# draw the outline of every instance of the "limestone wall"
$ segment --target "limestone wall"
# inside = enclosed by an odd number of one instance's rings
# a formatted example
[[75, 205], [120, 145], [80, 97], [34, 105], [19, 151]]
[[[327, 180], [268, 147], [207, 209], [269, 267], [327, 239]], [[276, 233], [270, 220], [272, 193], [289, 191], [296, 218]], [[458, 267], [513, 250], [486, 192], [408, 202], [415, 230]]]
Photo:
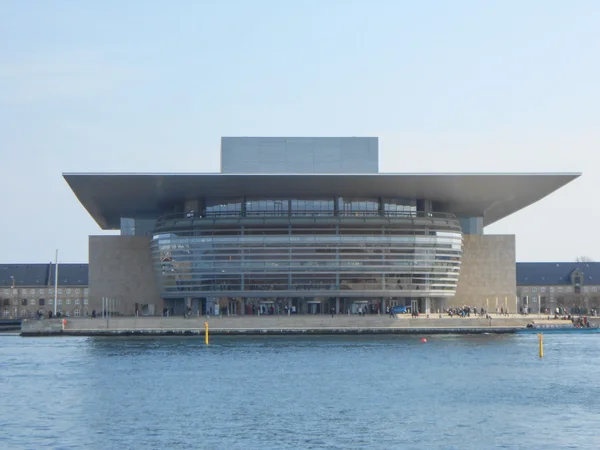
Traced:
[[509, 312], [515, 313], [516, 285], [516, 258], [515, 235], [465, 235], [463, 243], [463, 253], [459, 279], [456, 296], [448, 301], [448, 306], [460, 306], [467, 305], [478, 308], [487, 306], [488, 312], [495, 312], [496, 306], [501, 307], [508, 306]]
[[141, 314], [142, 304], [153, 305], [155, 315], [162, 315], [163, 302], [159, 295], [158, 287], [154, 276], [150, 248], [150, 238], [145, 236], [90, 236], [89, 241], [89, 311], [95, 310], [99, 313], [102, 307], [102, 297], [109, 297], [114, 299], [120, 314], [127, 315], [134, 315], [137, 302]]

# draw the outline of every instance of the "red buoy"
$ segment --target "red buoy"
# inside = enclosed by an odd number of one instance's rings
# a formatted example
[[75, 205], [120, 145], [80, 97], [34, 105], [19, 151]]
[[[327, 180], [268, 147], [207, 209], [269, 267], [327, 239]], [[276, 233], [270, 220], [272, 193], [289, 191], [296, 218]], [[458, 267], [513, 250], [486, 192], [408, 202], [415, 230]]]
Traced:
[[422, 342], [424, 343], [428, 341], [427, 340], [426, 338], [422, 338], [421, 341]]

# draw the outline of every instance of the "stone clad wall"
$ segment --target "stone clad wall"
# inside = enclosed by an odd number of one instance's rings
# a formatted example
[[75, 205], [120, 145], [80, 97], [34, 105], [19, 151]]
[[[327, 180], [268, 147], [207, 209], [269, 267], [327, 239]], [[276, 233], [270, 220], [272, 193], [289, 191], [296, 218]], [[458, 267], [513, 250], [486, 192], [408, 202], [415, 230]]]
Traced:
[[155, 315], [162, 315], [163, 301], [160, 296], [153, 270], [150, 248], [150, 238], [145, 236], [89, 236], [89, 312], [95, 309], [98, 314], [102, 307], [102, 297], [115, 298], [120, 315], [134, 315], [137, 302], [142, 315], [142, 304], [153, 305]]
[[447, 302], [450, 307], [467, 305], [479, 308], [488, 306], [488, 312], [495, 312], [496, 306], [501, 307], [507, 304], [509, 312], [515, 313], [516, 285], [516, 258], [515, 235], [464, 235], [463, 252], [459, 280], [455, 297]]

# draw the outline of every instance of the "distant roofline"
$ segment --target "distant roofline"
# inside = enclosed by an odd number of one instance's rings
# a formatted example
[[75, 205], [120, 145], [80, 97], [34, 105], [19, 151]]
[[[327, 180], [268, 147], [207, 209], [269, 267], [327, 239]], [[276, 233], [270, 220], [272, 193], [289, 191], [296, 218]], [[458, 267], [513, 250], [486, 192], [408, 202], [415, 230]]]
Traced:
[[600, 265], [600, 262], [594, 261], [556, 261], [558, 262], [550, 261], [524, 261], [520, 262], [516, 262], [516, 264], [531, 264], [540, 265], [544, 264], [549, 265], [567, 265], [592, 264], [596, 264]]
[[[0, 268], [4, 267], [19, 266], [24, 266], [47, 265], [55, 265], [55, 261], [49, 261], [47, 262], [14, 262], [4, 263], [0, 262]], [[88, 265], [88, 262], [60, 262], [60, 260], [58, 264], [59, 266], [59, 271], [61, 265]]]

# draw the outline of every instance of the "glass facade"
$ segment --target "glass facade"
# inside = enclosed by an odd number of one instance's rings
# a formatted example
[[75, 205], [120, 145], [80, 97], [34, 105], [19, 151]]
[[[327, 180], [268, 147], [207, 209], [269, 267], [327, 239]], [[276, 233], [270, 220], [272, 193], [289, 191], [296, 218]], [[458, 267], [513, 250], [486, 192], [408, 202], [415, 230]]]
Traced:
[[210, 198], [206, 200], [205, 211], [206, 215], [225, 216], [233, 216], [240, 215], [242, 211], [243, 198], [225, 198], [221, 199], [217, 198]]
[[[317, 199], [253, 199], [208, 199], [202, 217], [166, 216], [158, 220], [151, 246], [155, 270], [163, 298], [294, 298], [298, 297], [325, 298], [443, 298], [455, 295], [462, 252], [462, 235], [460, 221], [450, 214], [417, 212], [416, 202], [403, 199], [335, 198]], [[231, 221], [230, 216], [238, 216], [237, 221]]]
[[247, 199], [245, 203], [245, 211], [247, 216], [277, 215], [287, 215], [289, 212], [289, 201], [286, 199]]
[[140, 236], [152, 236], [155, 228], [156, 223], [156, 219], [152, 218], [127, 218], [123, 217], [120, 221], [121, 228], [121, 235]]

